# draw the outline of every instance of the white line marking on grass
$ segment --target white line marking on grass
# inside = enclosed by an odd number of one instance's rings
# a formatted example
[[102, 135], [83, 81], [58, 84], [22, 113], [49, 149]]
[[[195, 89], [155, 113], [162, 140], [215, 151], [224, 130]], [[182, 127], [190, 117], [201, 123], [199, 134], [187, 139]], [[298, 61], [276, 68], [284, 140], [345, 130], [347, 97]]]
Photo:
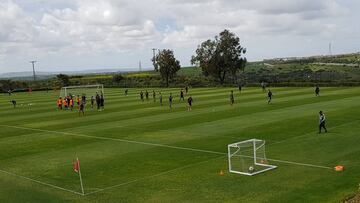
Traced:
[[137, 179], [126, 182], [111, 186], [100, 189], [96, 191], [90, 192], [85, 194], [85, 196], [93, 194], [100, 192], [118, 187], [119, 187], [130, 184], [148, 179], [149, 179], [167, 174], [180, 170], [188, 168], [193, 166], [198, 165], [215, 160], [221, 158], [223, 158], [223, 156], [219, 156], [221, 157], [218, 157], [204, 161], [199, 162], [180, 167], [166, 171], [153, 175]]
[[193, 151], [207, 153], [222, 155], [226, 154], [227, 153], [213, 151], [207, 150], [196, 149], [194, 148], [180, 147], [168, 145], [153, 143], [137, 141], [123, 139], [113, 138], [95, 136], [87, 135], [82, 134], [65, 132], [57, 131], [45, 130], [32, 128], [15, 126], [5, 125], [0, 125], [0, 126], [5, 127], [21, 129], [26, 130], [30, 130], [42, 132], [53, 133], [82, 137], [95, 139], [106, 140], [116, 141], [121, 142], [137, 144], [146, 145], [152, 146], [169, 148], [176, 149], [191, 151]]
[[0, 170], [1, 173], [2, 171], [2, 173], [16, 177], [25, 179], [29, 181], [37, 183], [43, 185], [60, 190], [68, 192], [79, 195], [83, 196], [83, 194], [72, 190], [67, 189], [62, 187], [47, 183], [37, 180], [20, 175], [6, 171], [2, 170]]
[[310, 167], [316, 168], [327, 169], [331, 169], [331, 170], [334, 168], [325, 166], [310, 164], [303, 163], [288, 161], [284, 160], [270, 159], [266, 159], [270, 161], [282, 163], [296, 165]]

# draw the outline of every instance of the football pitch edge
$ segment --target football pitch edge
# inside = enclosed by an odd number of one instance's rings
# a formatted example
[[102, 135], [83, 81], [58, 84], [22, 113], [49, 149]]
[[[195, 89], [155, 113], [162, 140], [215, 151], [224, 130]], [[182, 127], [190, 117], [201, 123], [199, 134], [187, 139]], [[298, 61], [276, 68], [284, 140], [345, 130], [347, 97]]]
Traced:
[[[19, 189], [27, 191], [23, 197], [14, 197], [0, 192], [0, 199], [8, 202], [26, 200], [31, 202], [68, 201], [73, 202], [104, 201], [115, 202], [119, 199], [126, 202], [156, 201], [215, 201], [246, 202], [261, 201], [292, 200], [298, 197], [290, 191], [299, 187], [297, 183], [305, 184], [319, 179], [308, 174], [321, 173], [320, 178], [327, 178], [329, 182], [336, 181], [342, 186], [353, 183], [358, 172], [338, 174], [333, 171], [333, 166], [342, 162], [350, 168], [358, 169], [360, 163], [353, 158], [359, 154], [358, 149], [347, 148], [333, 156], [325, 156], [338, 151], [338, 147], [347, 146], [358, 141], [354, 134], [359, 125], [357, 114], [360, 88], [324, 88], [324, 95], [315, 99], [311, 88], [274, 88], [274, 103], [267, 106], [264, 94], [259, 89], [251, 88], [236, 96], [236, 104], [232, 108], [228, 103], [229, 88], [206, 88], [190, 90], [195, 101], [193, 111], [187, 113], [185, 103], [175, 98], [173, 110], [168, 110], [166, 95], [171, 91], [175, 94], [178, 90], [167, 90], [163, 91], [165, 105], [161, 107], [150, 98], [148, 102], [140, 102], [137, 94], [139, 90], [130, 89], [131, 94], [125, 98], [119, 90], [107, 89], [107, 103], [105, 112], [88, 111], [86, 117], [78, 117], [76, 112], [57, 112], [53, 105], [56, 97], [45, 93], [19, 94], [15, 96], [19, 103], [32, 101], [34, 105], [29, 109], [22, 107], [11, 109], [4, 96], [0, 106], [9, 106], [0, 110], [0, 113], [8, 115], [0, 119], [0, 126], [3, 130], [0, 134], [1, 172], [6, 175], [33, 182], [43, 186], [36, 186], [13, 179], [0, 176], [1, 187], [5, 184], [10, 184], [9, 191]], [[226, 145], [235, 142], [256, 137], [268, 141], [267, 145], [269, 161], [280, 165], [279, 169], [254, 177], [255, 182], [251, 183], [251, 179], [227, 173], [222, 178], [217, 175], [218, 169], [227, 170], [226, 161]], [[281, 187], [261, 197], [252, 197], [245, 195], [250, 190], [240, 187], [245, 184], [263, 191], [269, 190], [264, 181], [271, 181], [281, 177], [282, 168], [288, 168], [303, 176], [289, 182], [288, 188]], [[77, 175], [71, 173], [76, 156], [80, 158], [85, 176], [85, 196], [95, 199], [71, 197], [63, 194], [60, 190], [81, 196]], [[306, 200], [313, 201], [335, 201], [352, 189], [350, 185], [339, 191], [325, 186], [326, 193], [332, 191], [333, 195], [309, 195]], [[317, 111], [323, 109], [331, 121], [328, 135], [316, 135]], [[197, 195], [187, 190], [201, 180], [207, 187], [197, 189], [201, 192]], [[60, 191], [53, 194], [50, 190], [44, 190], [44, 185]], [[139, 190], [138, 185], [145, 194], [133, 196]], [[220, 189], [224, 193], [209, 198]], [[344, 176], [344, 181], [338, 181], [338, 176]], [[317, 168], [328, 172], [316, 172]], [[341, 140], [336, 140], [341, 133]], [[34, 194], [41, 195], [35, 199]], [[352, 129], [349, 133], [343, 130]], [[288, 173], [282, 175], [289, 178]], [[306, 188], [299, 191], [305, 192]], [[238, 195], [237, 190], [243, 195]]]

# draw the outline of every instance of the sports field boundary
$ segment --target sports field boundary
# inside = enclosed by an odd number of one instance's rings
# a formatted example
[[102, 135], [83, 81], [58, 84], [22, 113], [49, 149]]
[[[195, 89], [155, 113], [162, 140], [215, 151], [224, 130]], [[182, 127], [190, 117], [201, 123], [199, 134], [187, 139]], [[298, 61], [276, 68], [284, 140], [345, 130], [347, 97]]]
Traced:
[[[175, 146], [162, 144], [145, 142], [122, 139], [94, 136], [76, 133], [57, 131], [25, 127], [0, 124], [1, 127], [5, 127], [26, 130], [41, 132], [60, 134], [87, 138], [103, 140], [107, 140], [121, 142], [159, 147], [169, 148], [173, 149], [191, 151], [211, 154], [222, 155], [216, 158], [203, 161], [202, 162], [194, 163], [184, 166], [166, 171], [153, 175], [137, 179], [107, 187], [91, 192], [83, 194], [78, 192], [48, 183], [37, 180], [24, 176], [13, 173], [0, 169], [0, 172], [11, 176], [20, 178], [36, 183], [56, 189], [71, 193], [82, 196], [85, 196], [101, 192], [103, 191], [130, 184], [155, 177], [167, 174], [172, 172], [190, 167], [196, 165], [227, 156], [227, 153], [223, 152], [219, 152], [208, 150]], [[292, 161], [275, 159], [268, 158], [267, 160], [274, 162], [292, 165], [296, 165], [300, 166], [316, 168], [321, 169], [332, 170], [332, 167], [313, 164], [296, 162]], [[269, 145], [274, 145], [286, 142], [288, 140], [296, 139], [313, 133], [311, 132], [297, 136], [288, 138], [288, 139], [268, 144]], [[348, 122], [328, 129], [332, 129], [351, 124], [360, 121], [358, 120], [350, 122]]]

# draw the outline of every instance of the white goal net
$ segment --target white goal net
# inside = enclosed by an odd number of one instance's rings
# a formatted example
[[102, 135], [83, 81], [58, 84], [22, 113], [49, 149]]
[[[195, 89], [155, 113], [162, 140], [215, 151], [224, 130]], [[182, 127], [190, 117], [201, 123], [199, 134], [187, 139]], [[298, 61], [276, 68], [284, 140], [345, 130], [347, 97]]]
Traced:
[[73, 96], [71, 97], [82, 96], [86, 96], [87, 98], [91, 98], [91, 96], [94, 96], [95, 98], [96, 94], [102, 95], [101, 94], [105, 95], [104, 94], [104, 89], [102, 84], [98, 84], [96, 85], [92, 85], [74, 86], [62, 87], [61, 91], [60, 92], [60, 97]]
[[263, 140], [253, 139], [240, 142], [231, 144], [228, 145], [228, 156], [229, 172], [244, 175], [252, 176], [266, 171], [271, 170], [277, 167], [273, 165], [269, 165], [268, 161], [266, 158], [266, 153], [265, 146], [266, 142]]

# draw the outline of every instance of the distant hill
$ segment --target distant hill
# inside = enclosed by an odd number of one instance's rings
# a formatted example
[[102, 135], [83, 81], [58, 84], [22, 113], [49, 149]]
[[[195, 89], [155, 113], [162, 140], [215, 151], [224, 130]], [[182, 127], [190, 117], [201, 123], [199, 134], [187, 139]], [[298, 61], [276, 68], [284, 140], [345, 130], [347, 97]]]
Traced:
[[[36, 73], [36, 77], [40, 79], [52, 78], [53, 77], [58, 74], [77, 75], [99, 74], [111, 74], [119, 72], [119, 73], [130, 72], [134, 72], [134, 70], [130, 69], [95, 69], [93, 70], [70, 71], [65, 71], [51, 72], [47, 72], [37, 71]], [[33, 72], [31, 71], [25, 71], [23, 72], [12, 72], [4, 73], [0, 74], [0, 78], [7, 79], [22, 79], [24, 80], [29, 79], [29, 80], [33, 78]]]

